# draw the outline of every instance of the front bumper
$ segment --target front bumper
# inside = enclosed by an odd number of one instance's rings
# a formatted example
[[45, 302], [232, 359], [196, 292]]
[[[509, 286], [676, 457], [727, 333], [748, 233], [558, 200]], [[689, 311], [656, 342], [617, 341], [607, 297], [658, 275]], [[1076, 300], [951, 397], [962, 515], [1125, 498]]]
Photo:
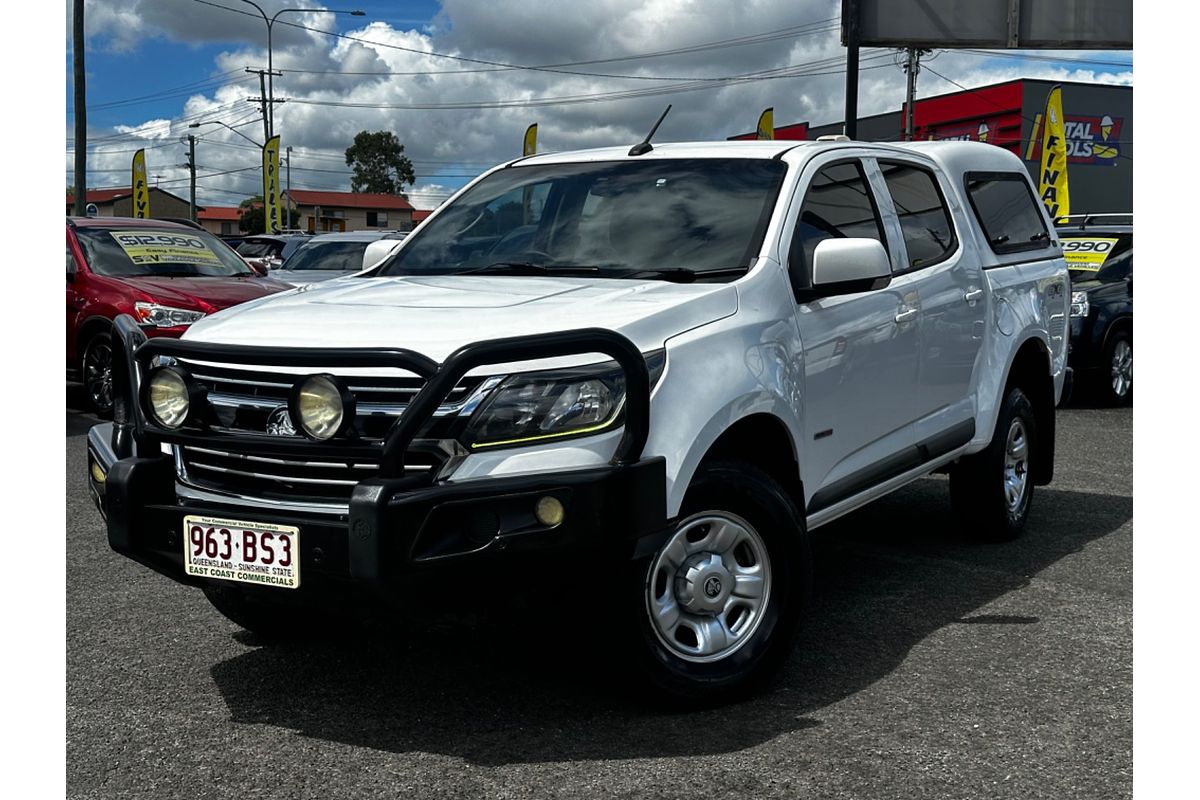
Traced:
[[[90, 489], [107, 524], [109, 544], [114, 550], [184, 584], [200, 585], [213, 579], [188, 575], [184, 567], [184, 516], [193, 515], [299, 528], [300, 589], [268, 589], [290, 595], [350, 585], [381, 592], [409, 582], [401, 578], [440, 567], [485, 563], [519, 554], [550, 556], [593, 550], [607, 558], [626, 559], [645, 552], [666, 534], [665, 459], [640, 457], [649, 431], [649, 376], [643, 355], [628, 340], [612, 332], [593, 329], [478, 343], [461, 348], [440, 365], [410, 351], [288, 350], [145, 340], [126, 317], [118, 317], [115, 328], [124, 345], [114, 350], [114, 423], [93, 427], [88, 441]], [[172, 432], [159, 428], [140, 411], [136, 390], [151, 359], [163, 355], [215, 361], [234, 360], [263, 364], [298, 364], [335, 357], [350, 367], [386, 362], [412, 370], [427, 379], [378, 448], [383, 460], [378, 475], [358, 482], [345, 508], [306, 509], [301, 505], [269, 506], [242, 498], [200, 498], [178, 486], [174, 460], [163, 446], [207, 441], [205, 430]], [[403, 457], [414, 435], [468, 370], [483, 364], [551, 357], [578, 352], [601, 352], [616, 358], [625, 372], [627, 389], [624, 431], [610, 464], [591, 468], [454, 482], [435, 480], [432, 474], [406, 475]], [[564, 509], [561, 522], [543, 525], [534, 512], [539, 501], [550, 496]], [[345, 447], [339, 443], [279, 442], [292, 450]], [[242, 443], [235, 435], [220, 438], [228, 447], [265, 447], [260, 439]]]

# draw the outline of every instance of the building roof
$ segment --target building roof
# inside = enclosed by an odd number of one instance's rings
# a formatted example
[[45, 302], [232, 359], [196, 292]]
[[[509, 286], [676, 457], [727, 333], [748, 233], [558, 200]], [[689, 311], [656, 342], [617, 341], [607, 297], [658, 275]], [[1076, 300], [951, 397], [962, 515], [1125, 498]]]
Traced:
[[[85, 202], [99, 204], [114, 202], [119, 199], [132, 195], [132, 187], [112, 187], [114, 188], [89, 189], [86, 194]], [[148, 190], [152, 193], [166, 194], [184, 203], [189, 201], [186, 199], [155, 186], [151, 186]], [[75, 200], [73, 193], [66, 193], [66, 205], [72, 205]], [[198, 210], [204, 207], [197, 206]]]
[[432, 210], [426, 210], [414, 209], [412, 213], [412, 220], [414, 224], [422, 221], [428, 217], [432, 212]]
[[237, 207], [210, 207], [198, 211], [197, 216], [199, 220], [224, 221], [239, 221], [241, 216], [241, 209]]
[[390, 210], [411, 210], [412, 206], [407, 199], [399, 195], [347, 192], [300, 190], [295, 189], [287, 192], [296, 204], [340, 208], [356, 208]]

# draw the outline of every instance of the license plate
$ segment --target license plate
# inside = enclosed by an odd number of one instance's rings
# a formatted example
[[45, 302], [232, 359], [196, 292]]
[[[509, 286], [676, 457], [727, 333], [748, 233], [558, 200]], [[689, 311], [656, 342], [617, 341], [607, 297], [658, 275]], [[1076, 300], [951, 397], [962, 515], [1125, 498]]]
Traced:
[[195, 516], [185, 516], [184, 563], [188, 575], [293, 589], [300, 585], [298, 527]]

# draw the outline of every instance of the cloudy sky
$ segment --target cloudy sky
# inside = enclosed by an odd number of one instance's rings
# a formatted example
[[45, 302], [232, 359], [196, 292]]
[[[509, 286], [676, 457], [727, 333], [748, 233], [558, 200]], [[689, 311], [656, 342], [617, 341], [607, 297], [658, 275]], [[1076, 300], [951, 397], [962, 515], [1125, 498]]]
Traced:
[[[291, 181], [294, 188], [349, 190], [343, 152], [359, 130], [391, 130], [404, 142], [418, 179], [409, 195], [417, 207], [432, 207], [484, 168], [520, 154], [523, 131], [537, 121], [540, 152], [637, 142], [669, 102], [674, 105], [656, 140], [720, 139], [753, 129], [760, 110], [773, 105], [777, 126], [804, 121], [817, 125], [841, 121], [844, 104], [844, 53], [838, 35], [839, 0], [605, 0], [552, 4], [539, 0], [351, 0], [328, 8], [364, 11], [362, 18], [317, 11], [281, 14], [273, 32], [276, 100], [275, 130], [293, 150]], [[197, 135], [198, 198], [201, 205], [234, 205], [260, 191], [259, 155], [250, 140], [261, 143], [264, 129], [257, 104], [259, 78], [245, 70], [267, 66], [266, 25], [252, 6], [240, 0], [86, 0], [89, 186], [127, 186], [131, 152], [144, 146], [149, 171], [163, 189], [187, 196], [186, 149], [180, 137]], [[1131, 51], [993, 52], [936, 51], [919, 76], [919, 97], [1019, 77], [1132, 84]], [[863, 49], [859, 112], [864, 116], [900, 108], [906, 79], [896, 51]], [[71, 0], [66, 1], [66, 184], [73, 184], [74, 124], [71, 78]], [[257, 0], [268, 16], [283, 8], [320, 7], [309, 0]]]

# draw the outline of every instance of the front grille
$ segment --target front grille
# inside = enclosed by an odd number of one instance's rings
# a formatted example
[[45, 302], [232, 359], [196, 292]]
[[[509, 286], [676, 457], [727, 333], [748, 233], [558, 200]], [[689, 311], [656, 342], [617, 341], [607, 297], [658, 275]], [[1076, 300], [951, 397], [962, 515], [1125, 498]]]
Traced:
[[[286, 458], [259, 454], [255, 439], [264, 444], [279, 438], [307, 441], [291, 428], [287, 408], [289, 392], [302, 376], [185, 362], [178, 363], [207, 389], [210, 409], [209, 429], [242, 437], [235, 450], [228, 445], [209, 447], [177, 444], [175, 451], [177, 474], [182, 483], [210, 491], [269, 500], [346, 503], [357, 483], [380, 472], [380, 449], [349, 458], [324, 456], [316, 443], [311, 453]], [[360, 439], [381, 443], [393, 424], [425, 383], [421, 377], [342, 377], [356, 399], [355, 432]], [[450, 456], [431, 442], [417, 442], [405, 453], [405, 473], [439, 470]], [[492, 385], [482, 378], [468, 377], [461, 380], [438, 411], [439, 416], [456, 413]], [[305, 375], [323, 371], [314, 369]]]
[[[347, 502], [356, 483], [379, 473], [378, 459], [361, 458], [351, 461], [309, 456], [302, 459], [286, 459], [198, 447], [180, 446], [175, 449], [180, 480], [199, 488], [248, 497], [258, 497], [275, 500], [302, 500], [312, 502]], [[405, 461], [406, 471], [420, 472], [439, 468], [446, 458], [440, 453], [410, 449]]]

